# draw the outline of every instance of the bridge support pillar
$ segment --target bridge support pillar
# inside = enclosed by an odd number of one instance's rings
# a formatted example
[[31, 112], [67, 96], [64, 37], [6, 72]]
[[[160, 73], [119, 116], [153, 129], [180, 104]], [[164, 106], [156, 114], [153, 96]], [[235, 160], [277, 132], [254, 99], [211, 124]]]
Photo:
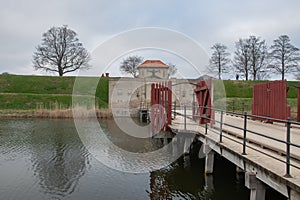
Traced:
[[300, 192], [293, 190], [290, 191], [290, 196], [289, 200], [296, 200], [300, 199]]
[[244, 172], [244, 170], [237, 166], [236, 167], [236, 173], [238, 173], [239, 174]]
[[185, 139], [184, 137], [184, 154], [187, 155], [190, 153], [190, 147], [192, 143], [193, 139], [193, 138], [186, 137]]
[[174, 137], [172, 140], [172, 153], [173, 155], [177, 155], [178, 151], [178, 148], [179, 142], [177, 137]]
[[251, 190], [250, 195], [250, 200], [265, 200], [265, 197], [266, 187], [264, 183], [257, 179], [255, 173], [250, 172], [246, 172], [245, 175], [245, 186], [249, 189]]
[[209, 192], [212, 192], [214, 189], [213, 179], [213, 175], [209, 174], [208, 174], [206, 175], [205, 176], [205, 190]]
[[209, 145], [204, 144], [204, 149], [203, 149], [206, 155], [205, 160], [205, 174], [211, 174], [213, 173], [214, 161], [214, 152], [209, 146]]

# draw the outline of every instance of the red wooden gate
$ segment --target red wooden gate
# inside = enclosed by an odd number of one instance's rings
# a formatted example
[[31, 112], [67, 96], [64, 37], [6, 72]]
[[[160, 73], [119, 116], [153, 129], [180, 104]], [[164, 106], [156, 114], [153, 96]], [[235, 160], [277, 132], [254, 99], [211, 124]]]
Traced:
[[196, 109], [193, 113], [197, 116], [198, 114], [199, 118], [200, 116], [199, 123], [202, 124], [206, 123], [206, 114], [209, 119], [208, 122], [210, 122], [214, 120], [209, 120], [214, 118], [214, 111], [210, 108], [212, 108], [212, 79], [208, 79], [206, 80], [201, 80], [201, 81], [197, 83], [196, 89], [194, 91], [196, 95], [196, 99], [198, 104], [198, 110], [196, 107]]
[[286, 81], [275, 81], [271, 82], [263, 83], [259, 84], [255, 84], [253, 87], [253, 97], [252, 114], [254, 115], [267, 117], [286, 120], [290, 115], [290, 108], [291, 107], [287, 106], [286, 95], [288, 90], [287, 86]]
[[160, 131], [162, 130], [166, 131], [168, 127], [171, 123], [171, 112], [172, 106], [171, 108], [172, 100], [172, 83], [170, 80], [169, 82], [165, 82], [153, 84], [151, 86], [151, 114], [150, 118], [151, 122], [150, 126], [150, 130], [152, 134], [156, 134]]

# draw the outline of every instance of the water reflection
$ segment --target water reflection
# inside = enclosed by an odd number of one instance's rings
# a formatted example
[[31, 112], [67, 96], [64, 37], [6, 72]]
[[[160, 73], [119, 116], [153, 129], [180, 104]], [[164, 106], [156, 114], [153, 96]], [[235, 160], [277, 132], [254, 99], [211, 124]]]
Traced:
[[76, 130], [70, 121], [41, 121], [31, 132], [31, 138], [36, 142], [31, 142], [30, 149], [32, 155], [31, 160], [33, 167], [34, 174], [39, 178], [41, 187], [45, 190], [45, 193], [49, 193], [53, 195], [64, 196], [72, 193], [76, 186], [80, 177], [84, 175], [88, 161], [88, 152], [82, 145], [76, 134]]
[[149, 193], [150, 199], [156, 200], [157, 199], [213, 199], [214, 190], [213, 181], [213, 176], [208, 176], [204, 177], [202, 173], [203, 171], [203, 161], [199, 160], [195, 160], [189, 156], [183, 156], [167, 168], [156, 171], [150, 173], [150, 189]]
[[[101, 123], [101, 127], [104, 131], [111, 142], [122, 149], [130, 152], [139, 153], [149, 152], [154, 151], [162, 147], [163, 145], [162, 143], [157, 140], [154, 140], [150, 138], [144, 138], [134, 137], [123, 132], [120, 128], [114, 121], [110, 120], [102, 120]], [[122, 123], [126, 124], [128, 122], [132, 120], [131, 118], [122, 118], [117, 120], [121, 121], [122, 119]], [[140, 123], [139, 122], [137, 118], [134, 122], [139, 123], [140, 127], [141, 126], [146, 124]], [[145, 133], [140, 133], [143, 134]]]
[[[204, 177], [204, 159], [200, 160], [193, 157], [183, 156], [165, 168], [143, 174], [134, 174], [117, 171], [106, 166], [91, 156], [83, 145], [76, 132], [73, 121], [65, 120], [52, 120], [13, 119], [9, 120], [0, 120], [0, 199], [28, 199], [32, 200], [49, 199], [140, 199], [248, 199], [249, 192], [244, 186], [243, 180], [237, 181], [235, 175], [235, 166], [216, 156], [215, 164], [216, 168], [213, 176]], [[106, 130], [107, 135], [117, 146], [132, 152], [138, 152], [151, 151], [161, 147], [164, 143], [171, 142], [161, 139], [141, 139], [126, 135], [120, 131], [113, 121], [101, 121], [101, 127]], [[178, 137], [170, 151], [172, 152], [181, 151], [184, 147], [185, 138]], [[155, 157], [146, 163], [142, 163], [138, 160], [133, 161], [133, 164], [138, 166], [158, 162]], [[198, 155], [199, 148], [191, 148], [189, 153]]]

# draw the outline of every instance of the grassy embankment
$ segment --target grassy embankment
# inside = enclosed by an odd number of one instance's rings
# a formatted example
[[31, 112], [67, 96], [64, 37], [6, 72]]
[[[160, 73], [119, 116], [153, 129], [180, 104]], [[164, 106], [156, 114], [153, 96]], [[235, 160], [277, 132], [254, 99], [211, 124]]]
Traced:
[[[0, 114], [7, 116], [16, 116], [24, 117], [28, 116], [45, 117], [52, 117], [56, 118], [61, 117], [72, 117], [72, 96], [75, 77], [34, 76], [8, 75], [0, 75]], [[260, 83], [264, 81], [240, 81], [224, 80], [223, 82], [226, 92], [226, 106], [227, 110], [242, 111], [244, 106], [245, 111], [251, 112], [252, 102], [253, 84]], [[76, 98], [81, 100], [85, 106], [85, 101], [90, 101], [95, 99], [97, 110], [97, 114], [99, 117], [111, 115], [107, 110], [108, 106], [108, 78], [100, 78], [96, 89], [92, 87], [94, 82], [98, 81], [98, 77], [82, 78], [79, 86], [80, 91]], [[297, 109], [297, 89], [294, 87], [290, 87], [287, 97], [288, 104], [292, 106], [292, 114], [294, 117]], [[299, 82], [288, 82], [288, 85], [293, 86], [297, 86]], [[219, 81], [214, 81], [216, 87]], [[84, 108], [84, 110], [89, 110], [89, 108]]]
[[[242, 111], [244, 105], [244, 110], [248, 112], [251, 112], [252, 105], [253, 87], [254, 84], [266, 82], [267, 81], [240, 81], [224, 80], [223, 83], [226, 91], [227, 101], [226, 106], [227, 104], [227, 110]], [[297, 111], [297, 98], [298, 92], [296, 86], [297, 86], [299, 82], [293, 81], [288, 81], [287, 84], [289, 86], [289, 90], [287, 94], [287, 104], [291, 106], [292, 117], [293, 116], [295, 116]]]
[[[68, 118], [72, 118], [72, 96], [75, 77], [64, 77], [42, 76], [31, 76], [9, 75], [0, 75], [0, 113], [5, 116], [24, 117], [50, 117], [57, 118], [61, 117]], [[83, 103], [95, 99], [98, 117], [105, 117], [110, 114], [107, 110], [108, 104], [108, 78], [100, 78], [97, 88], [91, 86], [99, 79], [96, 77], [90, 78], [83, 78], [79, 88], [80, 91], [76, 97], [76, 99], [80, 99]], [[84, 108], [84, 110], [88, 110], [91, 108]]]

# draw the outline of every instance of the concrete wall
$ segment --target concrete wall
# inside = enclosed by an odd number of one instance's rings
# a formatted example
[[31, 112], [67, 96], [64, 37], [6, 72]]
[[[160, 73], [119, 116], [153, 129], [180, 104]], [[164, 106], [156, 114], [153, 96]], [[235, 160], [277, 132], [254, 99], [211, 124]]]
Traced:
[[177, 106], [186, 104], [190, 106], [193, 101], [193, 89], [196, 87], [187, 83], [189, 82], [196, 83], [198, 80], [176, 79], [166, 79], [144, 78], [129, 78], [111, 77], [109, 80], [109, 102], [110, 108], [138, 108], [142, 106], [146, 107], [150, 105], [151, 99], [151, 84], [164, 81], [172, 81], [172, 87], [173, 95], [172, 99], [173, 103], [176, 99]]
[[139, 67], [139, 78], [153, 78], [168, 79], [168, 68], [166, 67]]

